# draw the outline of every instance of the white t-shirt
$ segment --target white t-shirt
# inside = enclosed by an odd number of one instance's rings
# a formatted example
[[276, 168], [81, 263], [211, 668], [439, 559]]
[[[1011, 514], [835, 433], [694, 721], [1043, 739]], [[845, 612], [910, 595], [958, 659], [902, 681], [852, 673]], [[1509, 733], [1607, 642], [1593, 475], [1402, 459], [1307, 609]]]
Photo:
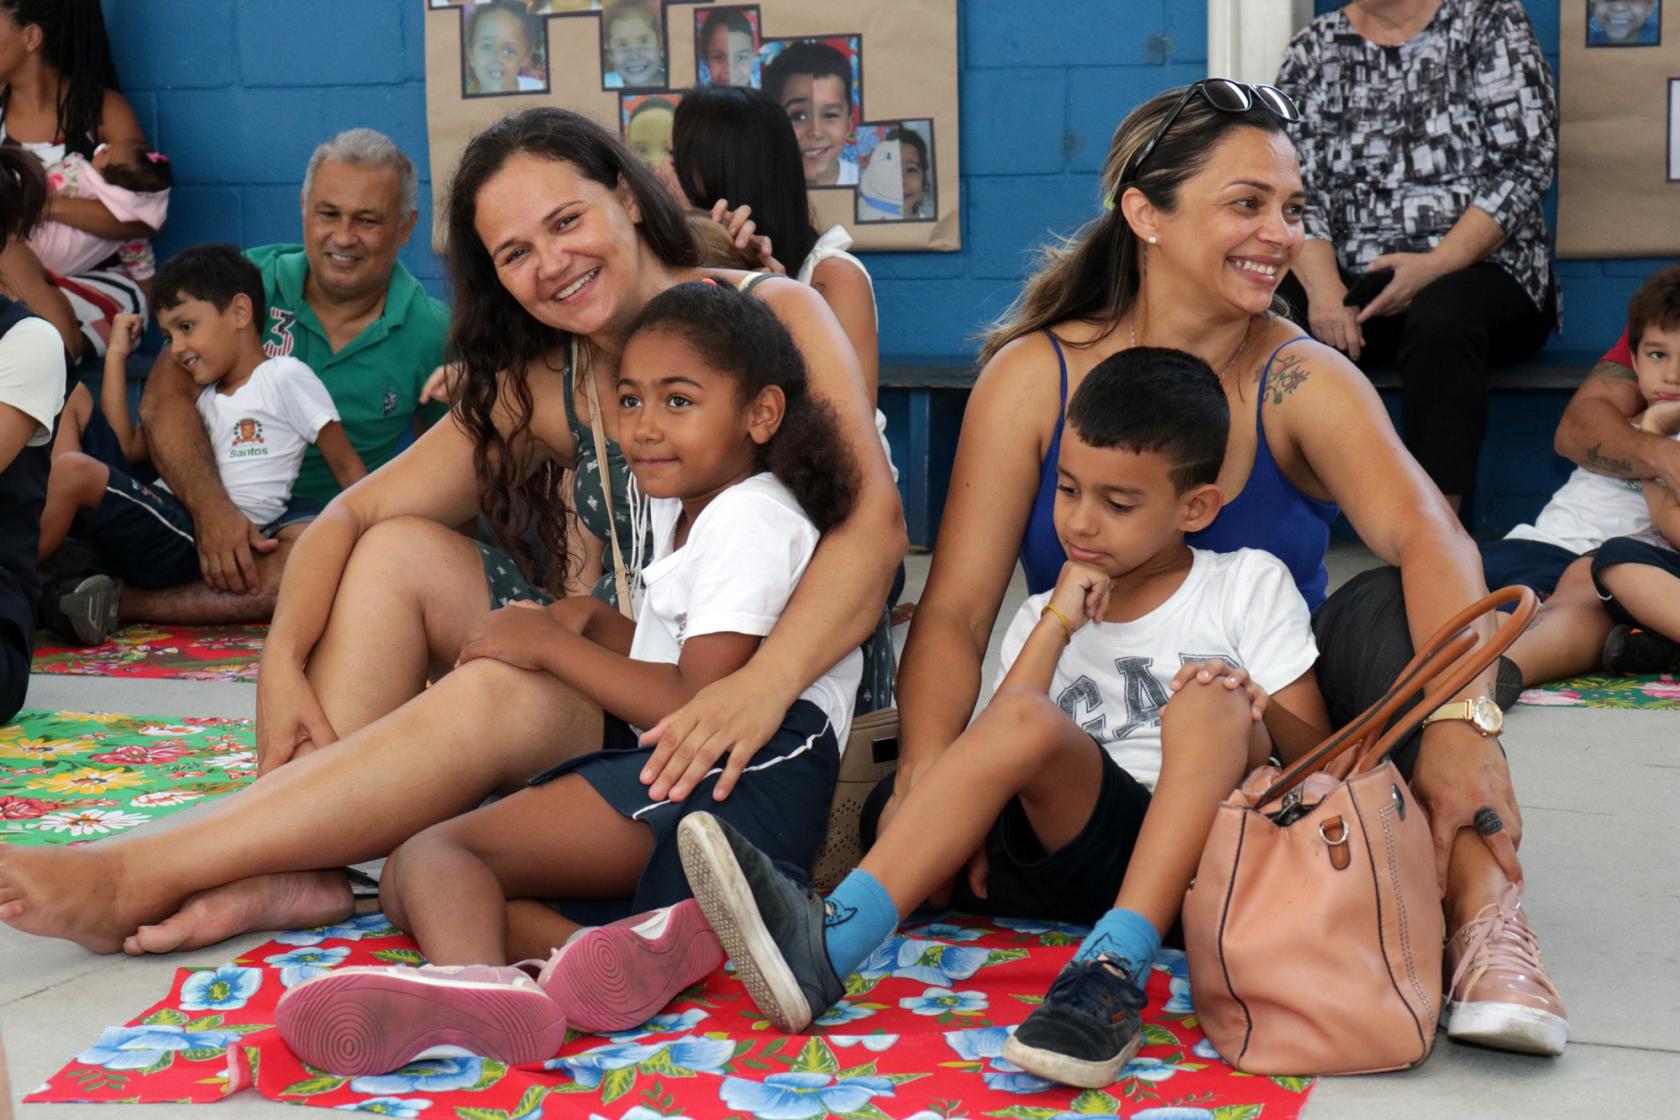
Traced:
[[[677, 663], [685, 638], [720, 632], [766, 636], [777, 622], [816, 547], [820, 535], [793, 495], [774, 475], [766, 472], [754, 476], [714, 497], [691, 526], [684, 546], [674, 549], [675, 529], [682, 507], [680, 499], [654, 499], [649, 502], [655, 559], [643, 569], [645, 590], [629, 657], [654, 663]], [[845, 743], [862, 671], [861, 651], [853, 650], [800, 695], [815, 704], [828, 716], [838, 742]]]
[[1638, 535], [1652, 528], [1652, 517], [1643, 493], [1643, 480], [1608, 477], [1577, 467], [1538, 515], [1534, 524], [1520, 524], [1507, 534], [1507, 539], [1530, 540], [1556, 545], [1578, 555], [1597, 548], [1612, 537]]
[[[1087, 623], [1075, 633], [1056, 666], [1050, 693], [1064, 712], [1092, 735], [1124, 770], [1153, 791], [1161, 770], [1161, 713], [1171, 695], [1166, 688], [1183, 664], [1219, 657], [1246, 668], [1253, 680], [1270, 694], [1284, 688], [1312, 668], [1317, 656], [1308, 609], [1284, 563], [1265, 551], [1244, 548], [1227, 554], [1194, 549], [1192, 567], [1181, 586], [1161, 605], [1138, 620], [1122, 623]], [[1000, 687], [1054, 590], [1028, 597], [1006, 633], [1001, 648]]]
[[43, 319], [32, 317], [19, 321], [0, 340], [0, 402], [17, 409], [35, 421], [38, 427], [27, 442], [27, 446], [39, 446], [51, 440], [53, 424], [64, 404], [66, 384], [65, 350], [62, 338], [54, 327]]
[[[836, 224], [821, 235], [799, 268], [796, 278], [802, 284], [810, 286], [817, 266], [827, 260], [837, 258], [849, 262], [863, 275], [871, 293], [872, 309], [878, 323], [878, 309], [875, 304], [872, 279], [862, 261], [848, 251], [854, 240], [844, 226]], [[890, 446], [886, 433], [887, 419], [878, 407], [875, 414], [877, 431], [895, 483], [899, 480], [899, 471], [892, 461]]]
[[314, 443], [322, 427], [340, 418], [326, 387], [306, 364], [293, 357], [274, 357], [261, 362], [248, 381], [232, 394], [221, 394], [215, 385], [207, 386], [195, 402], [208, 432], [221, 481], [230, 499], [256, 526], [265, 526], [280, 516], [287, 504], [307, 446]]

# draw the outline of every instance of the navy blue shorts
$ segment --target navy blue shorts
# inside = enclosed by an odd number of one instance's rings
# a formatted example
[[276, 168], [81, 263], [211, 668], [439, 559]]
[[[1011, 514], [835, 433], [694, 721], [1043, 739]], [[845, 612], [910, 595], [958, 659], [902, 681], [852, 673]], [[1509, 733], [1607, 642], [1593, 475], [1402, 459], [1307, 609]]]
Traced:
[[1494, 590], [1513, 585], [1528, 586], [1541, 598], [1550, 597], [1563, 573], [1579, 556], [1563, 547], [1540, 541], [1508, 538], [1479, 545], [1487, 588]]
[[802, 699], [791, 707], [778, 730], [753, 758], [728, 798], [719, 803], [710, 796], [722, 769], [714, 767], [683, 802], [650, 801], [639, 774], [653, 748], [641, 748], [633, 731], [621, 719], [605, 715], [603, 750], [564, 762], [531, 778], [529, 785], [540, 785], [575, 771], [623, 817], [646, 824], [653, 830], [654, 851], [635, 889], [632, 914], [672, 904], [692, 896], [677, 852], [676, 831], [679, 821], [690, 812], [704, 810], [731, 824], [786, 872], [805, 880], [827, 830], [830, 806], [838, 777], [840, 748], [834, 731], [822, 709]]
[[[81, 520], [77, 533], [96, 549], [101, 569], [142, 588], [170, 588], [197, 582], [201, 577], [192, 517], [183, 503], [172, 493], [137, 481], [118, 469], [108, 466], [109, 476], [102, 503]], [[308, 523], [321, 513], [320, 503], [294, 495], [281, 515], [261, 530], [269, 538], [290, 525]]]
[[1627, 611], [1606, 588], [1601, 577], [1605, 569], [1622, 564], [1640, 564], [1655, 567], [1680, 579], [1680, 552], [1653, 544], [1645, 540], [1629, 537], [1617, 537], [1605, 542], [1594, 557], [1592, 572], [1595, 586], [1613, 619], [1621, 623], [1638, 625], [1642, 622]]

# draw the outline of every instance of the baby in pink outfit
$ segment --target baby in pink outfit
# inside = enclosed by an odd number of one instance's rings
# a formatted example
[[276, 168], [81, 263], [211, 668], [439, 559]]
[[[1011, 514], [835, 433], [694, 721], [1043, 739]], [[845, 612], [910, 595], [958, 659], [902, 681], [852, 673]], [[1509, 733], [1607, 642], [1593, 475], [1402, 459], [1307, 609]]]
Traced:
[[[54, 196], [98, 200], [118, 221], [139, 221], [158, 231], [165, 222], [172, 177], [168, 159], [137, 138], [99, 146], [90, 160], [73, 153], [47, 169], [49, 189]], [[149, 279], [155, 272], [155, 259], [148, 240], [110, 240], [59, 221], [46, 220], [37, 225], [28, 242], [45, 268], [61, 276], [87, 272], [117, 253], [128, 274], [137, 281]]]

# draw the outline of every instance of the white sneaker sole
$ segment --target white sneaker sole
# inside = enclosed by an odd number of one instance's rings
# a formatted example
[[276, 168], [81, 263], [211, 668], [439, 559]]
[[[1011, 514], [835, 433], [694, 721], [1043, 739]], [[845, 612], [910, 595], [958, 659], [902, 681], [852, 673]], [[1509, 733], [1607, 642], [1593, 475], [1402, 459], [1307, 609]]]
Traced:
[[805, 1031], [815, 1017], [795, 977], [764, 924], [746, 880], [725, 835], [710, 814], [694, 814], [683, 818], [678, 827], [678, 851], [690, 886], [704, 914], [756, 1006], [778, 1030], [791, 1034]]
[[1487, 1002], [1465, 1003], [1448, 1003], [1445, 1016], [1448, 1036], [1455, 1041], [1515, 1052], [1557, 1056], [1563, 1054], [1569, 1031], [1568, 1019], [1546, 1011], [1520, 1004]]
[[1120, 1071], [1136, 1054], [1142, 1043], [1141, 1034], [1113, 1058], [1105, 1061], [1097, 1061], [1078, 1059], [1057, 1052], [1036, 1048], [1020, 1042], [1012, 1033], [1005, 1043], [1002, 1053], [1004, 1060], [1014, 1063], [1028, 1072], [1064, 1085], [1092, 1089], [1101, 1089], [1114, 1083]]

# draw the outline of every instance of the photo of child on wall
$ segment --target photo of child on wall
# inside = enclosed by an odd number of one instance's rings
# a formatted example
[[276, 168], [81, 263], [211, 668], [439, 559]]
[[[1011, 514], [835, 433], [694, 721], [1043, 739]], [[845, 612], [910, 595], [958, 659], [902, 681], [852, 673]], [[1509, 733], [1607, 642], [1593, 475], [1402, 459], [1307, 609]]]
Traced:
[[862, 101], [860, 42], [857, 36], [766, 41], [761, 48], [759, 58], [762, 88], [785, 109], [793, 124], [804, 161], [807, 185], [816, 187], [857, 185], [859, 172], [854, 132], [859, 122], [858, 108]]
[[676, 108], [682, 98], [677, 92], [620, 97], [621, 125], [623, 138], [634, 155], [649, 168], [657, 169], [670, 158], [670, 141]]
[[696, 11], [696, 74], [701, 85], [714, 86], [757, 87], [760, 15], [757, 7], [720, 7]]
[[887, 222], [932, 220], [938, 212], [933, 193], [931, 154], [932, 121], [922, 120], [862, 124], [857, 133], [860, 173], [856, 202], [856, 221], [861, 222]]
[[1591, 47], [1632, 47], [1661, 45], [1661, 0], [1586, 0], [1588, 16], [1586, 46]]
[[603, 89], [655, 89], [665, 87], [667, 80], [661, 0], [606, 0], [600, 21], [603, 62]]
[[462, 7], [463, 92], [468, 97], [548, 91], [549, 87], [545, 37], [542, 24], [531, 17], [524, 4], [515, 0], [488, 0]]

